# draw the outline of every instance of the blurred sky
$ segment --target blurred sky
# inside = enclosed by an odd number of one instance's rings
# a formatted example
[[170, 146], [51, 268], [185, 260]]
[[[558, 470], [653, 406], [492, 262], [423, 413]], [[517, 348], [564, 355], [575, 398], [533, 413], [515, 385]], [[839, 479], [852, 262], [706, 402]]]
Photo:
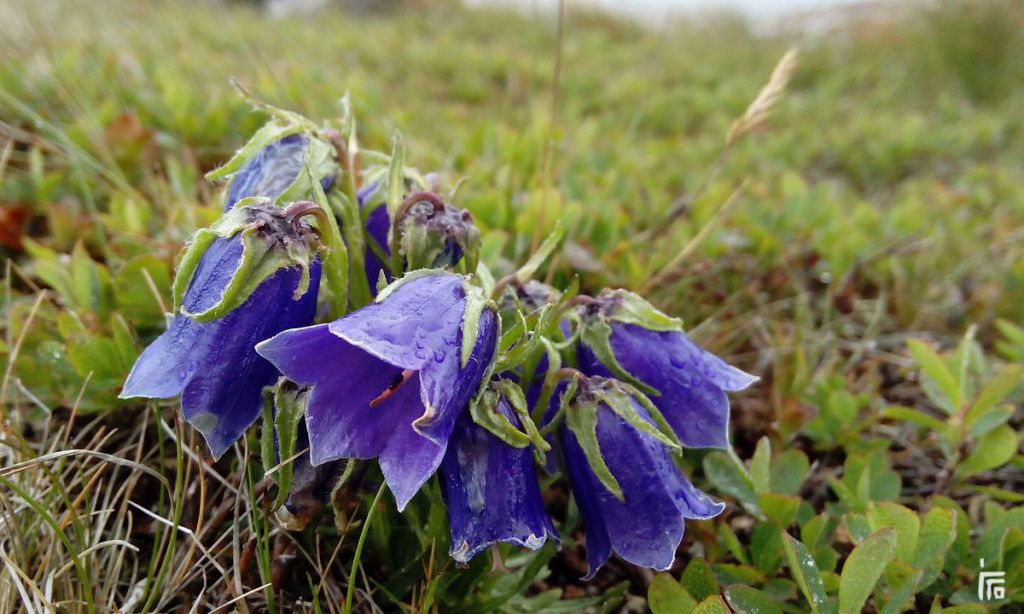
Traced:
[[[659, 21], [667, 17], [711, 11], [729, 10], [738, 12], [752, 18], [777, 19], [793, 13], [801, 13], [857, 4], [864, 0], [567, 0], [568, 4], [597, 6], [612, 12], [628, 14], [644, 21]], [[558, 5], [558, 0], [466, 0], [466, 4], [474, 5], [487, 4], [498, 4], [515, 5], [530, 9], [545, 11], [554, 10]]]

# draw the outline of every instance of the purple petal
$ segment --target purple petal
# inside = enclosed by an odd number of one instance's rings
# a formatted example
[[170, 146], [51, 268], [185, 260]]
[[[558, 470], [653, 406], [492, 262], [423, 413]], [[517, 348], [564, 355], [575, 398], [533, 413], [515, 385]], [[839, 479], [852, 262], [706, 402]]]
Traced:
[[[131, 370], [122, 390], [120, 397], [171, 398], [182, 393], [188, 381], [200, 364], [200, 359], [216, 336], [208, 331], [216, 330], [216, 323], [201, 325], [184, 316], [178, 315], [173, 320], [168, 329], [146, 348]], [[185, 308], [194, 311], [201, 311], [214, 304], [237, 269], [242, 253], [241, 241], [229, 239], [216, 239], [210, 246], [198, 265], [183, 300]]]
[[466, 304], [461, 276], [440, 273], [408, 281], [385, 298], [329, 324], [285, 332], [257, 347], [259, 352], [299, 385], [313, 385], [306, 417], [312, 463], [316, 465], [340, 458], [379, 458], [382, 470], [401, 510], [436, 470], [443, 457], [455, 421], [477, 390], [492, 356], [497, 334], [497, 318], [487, 309], [481, 316], [477, 345], [465, 369], [460, 367], [461, 327]]
[[[685, 518], [708, 518], [719, 514], [725, 505], [713, 502], [692, 486], [674, 463], [666, 448], [651, 436], [637, 431], [603, 404], [599, 410], [597, 431], [600, 448], [606, 463], [622, 489], [624, 500], [620, 501], [598, 482], [574, 436], [568, 429], [563, 429], [563, 448], [574, 493], [584, 521], [588, 547], [589, 579], [607, 559], [609, 547], [630, 563], [659, 570], [670, 568], [683, 535]], [[635, 412], [649, 420], [642, 408], [634, 403]]]
[[386, 300], [373, 303], [329, 324], [332, 333], [382, 360], [405, 369], [419, 370], [427, 361], [441, 362], [450, 352], [458, 353], [458, 335], [466, 305], [462, 276], [439, 273], [410, 280], [390, 294]]
[[311, 462], [316, 465], [340, 458], [372, 458], [381, 454], [399, 422], [410, 423], [423, 412], [418, 392], [418, 375], [403, 384], [391, 397], [373, 407], [369, 404], [401, 379], [402, 368], [382, 361], [332, 334], [326, 324], [284, 332], [258, 346], [257, 351], [290, 379], [300, 385], [313, 385], [306, 413], [306, 424], [310, 439]]
[[[548, 537], [558, 540], [557, 532], [544, 508], [534, 463], [529, 448], [517, 449], [506, 444], [474, 423], [468, 413], [464, 413], [458, 421], [441, 468], [441, 485], [447, 503], [451, 530], [451, 557], [461, 563], [467, 562], [490, 545], [499, 541], [535, 550], [544, 544]], [[503, 398], [497, 407], [515, 424], [519, 422]]]
[[[293, 134], [270, 144], [234, 174], [230, 183], [224, 210], [229, 210], [240, 200], [247, 197], [266, 197], [276, 201], [295, 181], [304, 167], [307, 147], [309, 142], [306, 136], [301, 134]], [[329, 189], [332, 182], [332, 177], [327, 177], [320, 180], [325, 191]]]
[[242, 198], [259, 196], [275, 199], [283, 193], [296, 179], [303, 166], [303, 155], [308, 143], [305, 135], [295, 134], [283, 138], [267, 146], [254, 158], [248, 162], [233, 176], [229, 187], [225, 210], [229, 210]]
[[[390, 256], [390, 249], [388, 243], [388, 237], [390, 229], [390, 219], [386, 206], [382, 205], [376, 208], [368, 217], [366, 221], [366, 229], [369, 236], [367, 240], [376, 241], [384, 253]], [[386, 266], [368, 246], [365, 251], [364, 268], [371, 288], [375, 293], [380, 273], [387, 270]]]
[[433, 360], [428, 360], [420, 371], [422, 401], [431, 416], [428, 420], [420, 420], [416, 426], [418, 432], [438, 443], [447, 440], [458, 414], [464, 410], [470, 400], [477, 391], [484, 374], [492, 360], [497, 338], [497, 320], [493, 311], [485, 308], [480, 315], [477, 340], [470, 358], [465, 367], [461, 367], [462, 330], [460, 321], [457, 331], [457, 343], [454, 348], [446, 347], [442, 352], [434, 351]]
[[297, 268], [280, 270], [262, 284], [243, 305], [219, 320], [206, 324], [191, 324], [205, 329], [201, 334], [209, 340], [201, 355], [196, 355], [196, 366], [182, 393], [182, 412], [185, 419], [204, 435], [214, 457], [219, 457], [248, 429], [262, 412], [262, 388], [276, 381], [278, 373], [270, 363], [256, 353], [254, 345], [286, 328], [305, 325], [314, 318], [316, 303], [316, 288], [319, 283], [320, 269], [317, 260], [310, 269], [310, 289], [298, 301], [292, 298], [301, 273]]
[[[652, 400], [670, 424], [683, 445], [694, 447], [728, 448], [729, 403], [726, 392], [745, 388], [758, 379], [727, 364], [717, 357], [694, 344], [684, 333], [652, 331], [636, 325], [615, 323], [613, 327], [611, 346], [617, 360], [624, 369], [659, 392]], [[610, 372], [586, 346], [581, 346], [580, 363], [586, 372], [597, 375], [612, 376]]]

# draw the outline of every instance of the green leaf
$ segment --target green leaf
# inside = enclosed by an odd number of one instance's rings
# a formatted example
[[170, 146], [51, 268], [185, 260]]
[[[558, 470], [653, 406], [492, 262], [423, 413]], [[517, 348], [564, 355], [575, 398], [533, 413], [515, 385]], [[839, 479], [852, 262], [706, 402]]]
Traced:
[[842, 569], [839, 591], [839, 614], [855, 614], [861, 611], [882, 573], [895, 553], [897, 534], [894, 528], [883, 528], [866, 539], [851, 552]]
[[934, 431], [944, 435], [947, 431], [947, 426], [945, 422], [916, 409], [898, 406], [892, 406], [882, 410], [881, 417], [889, 419], [912, 423], [922, 428]]
[[718, 582], [711, 568], [703, 559], [697, 558], [692, 558], [683, 572], [680, 582], [685, 589], [697, 600], [703, 600], [710, 596], [718, 594], [720, 590]]
[[775, 525], [768, 523], [758, 523], [753, 530], [751, 537], [751, 549], [752, 559], [756, 567], [761, 571], [767, 574], [775, 574], [784, 556], [784, 546], [782, 542], [781, 532]]
[[771, 492], [788, 495], [797, 495], [809, 471], [809, 462], [807, 457], [801, 450], [787, 450], [772, 461], [770, 484]]
[[881, 614], [896, 614], [903, 611], [904, 606], [914, 593], [924, 572], [915, 569], [906, 563], [894, 559], [885, 571], [885, 579], [890, 588], [888, 594], [889, 600], [881, 609]]
[[923, 518], [916, 549], [912, 561], [913, 566], [924, 571], [920, 587], [925, 588], [936, 579], [944, 566], [947, 552], [956, 539], [956, 515], [954, 511], [934, 506]]
[[785, 532], [781, 532], [783, 543], [792, 576], [799, 586], [811, 609], [816, 614], [829, 612], [828, 602], [821, 575], [812, 555], [802, 543]]
[[969, 427], [972, 422], [972, 415], [978, 416], [982, 415], [1005, 399], [1024, 379], [1024, 365], [1005, 365], [987, 384], [982, 390], [966, 416], [965, 420]]
[[782, 495], [775, 493], [765, 493], [759, 497], [759, 506], [767, 517], [781, 528], [785, 528], [791, 525], [795, 518], [797, 510], [801, 501], [799, 497], [786, 495]]
[[645, 384], [627, 371], [618, 362], [611, 347], [611, 340], [612, 328], [604, 319], [596, 317], [589, 319], [583, 323], [580, 333], [580, 339], [596, 356], [601, 363], [617, 378], [634, 385], [646, 393], [657, 395], [657, 391]]
[[893, 527], [896, 532], [896, 547], [895, 552], [898, 559], [908, 563], [912, 562], [917, 543], [920, 526], [920, 519], [914, 512], [903, 506], [892, 502], [872, 502], [868, 507], [868, 520], [872, 530], [876, 532], [886, 527]]
[[719, 595], [715, 595], [709, 597], [700, 603], [692, 610], [691, 614], [732, 614], [729, 608]]
[[1018, 445], [1018, 438], [1014, 429], [1007, 425], [1002, 425], [979, 439], [973, 452], [957, 466], [956, 473], [960, 478], [968, 478], [989, 470], [997, 468], [1009, 462], [1016, 453]]
[[689, 614], [732, 614], [728, 607], [719, 595], [715, 595], [699, 603]]
[[763, 436], [758, 442], [751, 463], [749, 474], [755, 493], [760, 494], [766, 493], [770, 491], [770, 478], [771, 446], [770, 441], [767, 436]]
[[742, 585], [734, 585], [726, 589], [725, 594], [728, 604], [734, 612], [745, 614], [782, 614], [783, 611], [776, 601], [763, 592], [751, 587]]
[[1005, 405], [992, 408], [983, 414], [976, 416], [968, 423], [970, 435], [975, 438], [983, 437], [1001, 425], [1006, 423], [1014, 414], [1014, 408], [1009, 405]]
[[654, 578], [648, 588], [647, 605], [653, 614], [676, 614], [682, 612], [689, 612], [698, 604], [672, 576], [666, 573], [658, 573]]
[[599, 392], [598, 396], [613, 412], [629, 424], [634, 430], [648, 435], [654, 438], [674, 452], [680, 452], [680, 445], [643, 417], [639, 415], [634, 407], [630, 395], [624, 391], [612, 389]]
[[943, 359], [925, 343], [912, 338], [908, 343], [908, 348], [924, 375], [933, 381], [948, 401], [950, 410], [960, 407], [963, 402], [959, 383], [951, 372]]

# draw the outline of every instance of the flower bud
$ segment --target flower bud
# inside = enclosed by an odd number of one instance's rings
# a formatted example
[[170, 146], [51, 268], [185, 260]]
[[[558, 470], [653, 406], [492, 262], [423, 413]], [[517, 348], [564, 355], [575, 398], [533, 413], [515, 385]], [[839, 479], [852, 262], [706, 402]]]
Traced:
[[468, 273], [475, 272], [478, 261], [481, 237], [470, 213], [466, 210], [457, 208], [445, 202], [436, 194], [429, 192], [416, 192], [407, 197], [396, 212], [392, 233], [392, 242], [398, 246], [397, 252], [402, 259], [403, 269], [408, 271], [426, 268], [457, 268]]

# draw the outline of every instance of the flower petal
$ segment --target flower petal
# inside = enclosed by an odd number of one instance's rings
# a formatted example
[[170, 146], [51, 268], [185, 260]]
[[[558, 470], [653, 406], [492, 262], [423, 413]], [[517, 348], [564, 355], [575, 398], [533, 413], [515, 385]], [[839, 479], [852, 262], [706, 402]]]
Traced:
[[[758, 379], [733, 367], [690, 341], [684, 333], [676, 331], [652, 331], [636, 325], [617, 323], [613, 326], [611, 346], [617, 360], [624, 369], [659, 392], [652, 400], [670, 424], [684, 446], [726, 448], [729, 444], [729, 402], [725, 391], [742, 389]], [[608, 376], [613, 375], [584, 345], [580, 354], [581, 363], [589, 373]]]
[[[119, 397], [171, 398], [181, 394], [187, 382], [200, 364], [200, 359], [213, 339], [212, 331], [218, 329], [211, 325], [201, 325], [182, 315], [176, 315], [167, 330], [145, 349], [131, 370]], [[185, 309], [200, 311], [215, 303], [237, 268], [242, 254], [242, 245], [240, 241], [227, 239], [217, 239], [211, 244], [196, 270], [184, 299]]]
[[[660, 570], [668, 569], [674, 560], [676, 550], [684, 534], [684, 518], [709, 518], [720, 512], [725, 505], [712, 502], [692, 486], [674, 463], [666, 448], [651, 436], [635, 430], [624, 420], [603, 404], [599, 410], [597, 429], [598, 439], [606, 463], [622, 488], [624, 498], [621, 502], [598, 482], [574, 436], [567, 428], [563, 430], [564, 451], [575, 498], [583, 515], [588, 541], [588, 561], [591, 565], [589, 578], [607, 558], [608, 544], [621, 557], [631, 563]], [[591, 532], [597, 549], [596, 555], [590, 553]], [[642, 408], [634, 404], [637, 413], [649, 420]]]
[[[262, 412], [262, 389], [277, 379], [277, 369], [254, 350], [255, 341], [267, 338], [285, 328], [304, 325], [314, 318], [316, 305], [316, 292], [310, 291], [297, 300], [292, 297], [302, 272], [297, 268], [281, 269], [259, 286], [245, 303], [224, 317], [208, 324], [192, 324], [202, 328], [201, 334], [206, 342], [202, 352], [194, 354], [194, 368], [182, 394], [182, 412], [185, 419], [204, 435], [214, 457], [220, 457], [252, 424]], [[317, 260], [310, 269], [311, 284], [314, 288], [319, 282], [320, 268]]]
[[465, 308], [465, 295], [462, 287], [463, 276], [439, 273], [413, 279], [397, 288], [382, 301], [375, 302], [329, 324], [332, 333], [387, 363], [406, 369], [418, 370], [428, 361], [442, 361], [448, 353], [458, 354], [458, 339], [457, 335]]
[[[549, 536], [557, 541], [557, 532], [544, 508], [532, 455], [528, 448], [519, 449], [508, 445], [473, 422], [468, 413], [464, 413], [458, 420], [441, 467], [441, 486], [447, 503], [451, 529], [451, 557], [464, 564], [492, 544], [499, 541], [535, 550], [543, 545]], [[515, 425], [519, 420], [503, 398], [497, 407]]]
[[230, 184], [226, 201], [225, 210], [230, 210], [240, 199], [248, 197], [265, 197], [275, 200], [291, 186], [303, 168], [304, 154], [308, 141], [303, 134], [295, 134], [283, 138], [267, 146], [254, 158], [245, 164], [233, 177]]
[[469, 360], [464, 368], [460, 367], [461, 360], [462, 332], [461, 322], [455, 326], [457, 342], [454, 347], [447, 345], [433, 353], [433, 359], [426, 362], [420, 372], [422, 401], [426, 411], [414, 426], [420, 434], [438, 443], [448, 439], [456, 419], [479, 389], [481, 380], [492, 361], [497, 337], [497, 319], [493, 311], [486, 309], [481, 311], [476, 343]]

